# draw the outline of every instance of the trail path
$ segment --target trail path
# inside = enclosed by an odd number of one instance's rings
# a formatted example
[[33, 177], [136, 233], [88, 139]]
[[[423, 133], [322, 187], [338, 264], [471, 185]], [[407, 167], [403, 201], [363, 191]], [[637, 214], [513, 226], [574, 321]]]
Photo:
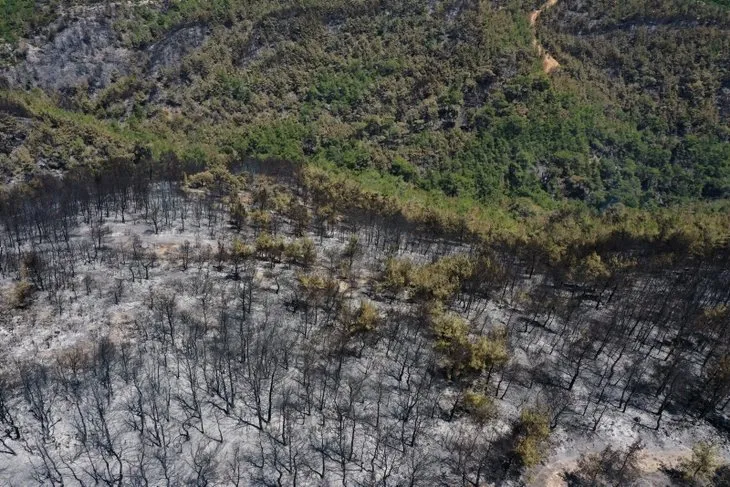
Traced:
[[[535, 34], [533, 38], [533, 44], [537, 49], [539, 54], [542, 58], [543, 62], [543, 71], [548, 74], [560, 66], [557, 60], [549, 53], [545, 49], [539, 42]], [[529, 16], [529, 22], [534, 31], [537, 21], [542, 12], [554, 6], [558, 3], [558, 0], [547, 0], [547, 2], [540, 8], [531, 12]]]

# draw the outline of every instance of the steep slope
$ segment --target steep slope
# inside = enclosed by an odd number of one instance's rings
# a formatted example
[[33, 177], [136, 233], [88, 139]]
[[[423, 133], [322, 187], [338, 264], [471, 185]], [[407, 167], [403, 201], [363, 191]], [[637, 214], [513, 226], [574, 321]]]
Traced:
[[[543, 59], [543, 71], [548, 74], [560, 66], [559, 62], [549, 53], [545, 51], [544, 47], [538, 43], [538, 41], [536, 37], [533, 43], [542, 57]], [[529, 18], [531, 27], [535, 28], [538, 20], [543, 11], [556, 5], [558, 0], [548, 0], [543, 6], [531, 12]]]
[[594, 84], [636, 122], [642, 132], [652, 132], [666, 139], [665, 150], [654, 152], [648, 167], [656, 175], [651, 185], [666, 184], [657, 173], [666, 171], [674, 175], [675, 180], [669, 182], [672, 192], [682, 194], [701, 194], [704, 198], [727, 195], [728, 143], [730, 132], [730, 10], [701, 2], [683, 2], [677, 1], [655, 2], [641, 1], [617, 3], [605, 1], [587, 3], [570, 0], [545, 13], [540, 31], [542, 42], [559, 55], [566, 69], [572, 77]]
[[[126, 131], [125, 140], [147, 145], [175, 146], [176, 158], [229, 162], [250, 158], [281, 158], [360, 172], [373, 169], [421, 189], [495, 205], [526, 197], [548, 209], [568, 198], [602, 209], [619, 202], [634, 207], [727, 197], [730, 190], [730, 151], [728, 143], [728, 10], [702, 3], [636, 2], [613, 8], [609, 2], [561, 2], [544, 11], [532, 27], [529, 13], [546, 5], [522, 0], [466, 1], [309, 1], [286, 7], [274, 1], [236, 2], [174, 1], [79, 7], [58, 26], [53, 23], [41, 30], [46, 40], [34, 36], [4, 74], [12, 88], [39, 86], [62, 94], [47, 102]], [[46, 150], [32, 135], [24, 145], [28, 161], [38, 160]], [[100, 33], [81, 40], [75, 33], [89, 24]], [[0, 163], [13, 169], [17, 157], [6, 153]], [[63, 160], [77, 149], [62, 146], [55, 149]], [[564, 68], [553, 72], [553, 58]], [[544, 49], [551, 56], [546, 70]]]

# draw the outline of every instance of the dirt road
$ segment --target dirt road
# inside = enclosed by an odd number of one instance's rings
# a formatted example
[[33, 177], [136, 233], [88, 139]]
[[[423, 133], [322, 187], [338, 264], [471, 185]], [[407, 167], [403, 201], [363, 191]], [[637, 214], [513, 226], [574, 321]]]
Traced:
[[[548, 74], [558, 68], [560, 65], [557, 60], [540, 45], [535, 34], [533, 40], [533, 44], [537, 49], [539, 54], [542, 58], [543, 62], [543, 71]], [[556, 5], [559, 0], [547, 0], [547, 2], [540, 8], [530, 13], [529, 18], [530, 25], [535, 28], [538, 19], [542, 12]]]

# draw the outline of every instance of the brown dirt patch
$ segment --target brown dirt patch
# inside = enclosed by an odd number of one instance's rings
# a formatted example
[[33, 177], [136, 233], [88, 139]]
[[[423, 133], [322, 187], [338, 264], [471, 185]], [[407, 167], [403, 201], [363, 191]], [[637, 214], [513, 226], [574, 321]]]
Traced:
[[[544, 73], [549, 74], [560, 66], [559, 62], [550, 54], [546, 52], [542, 45], [540, 45], [535, 34], [533, 41], [533, 45], [537, 48], [539, 54], [543, 59], [542, 65]], [[547, 0], [547, 2], [539, 9], [532, 11], [529, 15], [529, 22], [531, 27], [535, 28], [537, 21], [542, 12], [556, 5], [559, 0]]]

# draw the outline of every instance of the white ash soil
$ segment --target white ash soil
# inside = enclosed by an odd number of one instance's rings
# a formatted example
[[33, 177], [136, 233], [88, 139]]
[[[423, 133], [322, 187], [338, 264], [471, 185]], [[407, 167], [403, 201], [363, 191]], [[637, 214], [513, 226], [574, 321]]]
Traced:
[[[184, 232], [180, 220], [156, 234], [151, 226], [138, 215], [126, 217], [126, 222], [112, 218], [106, 224], [110, 231], [104, 240], [104, 247], [129, 250], [133, 236], [138, 235], [144, 247], [155, 251], [159, 259], [147, 279], [137, 276], [132, 283], [129, 270], [123, 265], [111, 267], [99, 263], [78, 265], [75, 290], [65, 291], [65, 304], [60, 312], [42, 293], [38, 293], [32, 306], [22, 311], [5, 311], [0, 322], [0, 367], [11, 369], [16, 363], [33, 360], [49, 363], [61, 356], [80, 350], [90, 350], [103, 336], [116, 343], [136, 343], [145, 348], [143, 329], [150, 321], [149, 303], [151, 293], [176, 293], [179, 310], [200, 314], [202, 295], [194, 290], [201, 275], [192, 261], [187, 271], [182, 270], [176, 253], [187, 240], [197, 252], [207, 248], [213, 253], [219, 241], [229, 242], [233, 234], [225, 223], [209, 226], [207, 221], [186, 221]], [[672, 465], [687, 454], [694, 443], [703, 439], [719, 444], [723, 458], [730, 461], [730, 447], [726, 439], [719, 437], [715, 429], [703, 422], [693, 424], [666, 413], [658, 431], [653, 430], [655, 419], [651, 414], [630, 408], [624, 414], [610, 406], [595, 432], [590, 432], [591, 406], [584, 417], [580, 412], [589, 393], [581, 379], [577, 385], [575, 405], [552, 434], [549, 454], [543, 464], [526, 473], [526, 483], [534, 486], [564, 485], [560, 474], [575, 467], [575, 462], [581, 454], [600, 451], [606, 446], [626, 447], [639, 437], [645, 443], [644, 462], [651, 485], [664, 485], [668, 480], [655, 473], [660, 464]], [[301, 317], [284, 310], [283, 302], [293, 293], [296, 272], [301, 272], [296, 266], [280, 263], [273, 265], [258, 260], [255, 275], [256, 298], [253, 314], [259, 318], [278, 322], [298, 341], [295, 329], [302, 326]], [[260, 437], [238, 421], [224, 417], [216, 408], [208, 407], [204, 420], [208, 428], [218, 428], [225, 440], [217, 444], [196, 431], [189, 431], [187, 441], [178, 436], [173, 445], [175, 454], [200, 449], [213, 451], [221, 466], [234, 455], [237, 447], [249, 452], [258, 450]], [[27, 485], [33, 481], [29, 474], [37, 461], [19, 447], [17, 456], [0, 455], [0, 485]], [[520, 408], [534, 399], [535, 391], [515, 383], [497, 404], [501, 419], [492, 426], [495, 435], [508, 429], [509, 422], [518, 416]], [[375, 372], [399, 367], [385, 353], [381, 344], [349, 362], [346, 375], [355, 377], [366, 371], [374, 377], [389, 377]], [[522, 314], [511, 312], [508, 303], [499, 299], [482, 304], [484, 312], [470, 317], [476, 327], [485, 322], [485, 331], [517, 320]], [[442, 451], [445, 437], [462, 427], [477, 429], [467, 418], [460, 418], [453, 422], [439, 421], [430, 424], [419, 451]], [[386, 253], [382, 251], [369, 249], [360, 261], [359, 287], [346, 291], [354, 303], [369, 296], [368, 285]], [[309, 234], [317, 244], [319, 261], [315, 268], [324, 269], [327, 254], [340, 252], [350, 237], [345, 231], [324, 237]], [[215, 285], [212, 301], [218, 304], [232, 297], [236, 282], [226, 278], [229, 271], [217, 272], [206, 266]], [[55, 432], [58, 451], [70, 451], [76, 441], [70, 418], [61, 418]], [[522, 365], [530, 365], [529, 351], [549, 346], [538, 334], [528, 345], [520, 344], [514, 354]], [[124, 432], [122, 414], [117, 410], [109, 420], [120, 432], [119, 443], [125, 448], [135, 448], [136, 440], [132, 433]], [[436, 401], [446, 409], [453, 400], [454, 392], [446, 385], [437, 394]], [[90, 239], [90, 230], [82, 225], [71, 239], [74, 244], [81, 245]], [[399, 254], [423, 263], [432, 258], [412, 248]], [[113, 402], [122, 406], [130, 396], [131, 390], [122, 389]], [[0, 285], [4, 297], [15, 283], [6, 278]], [[254, 237], [253, 230], [249, 227], [239, 236], [250, 243]], [[113, 291], [120, 281], [124, 283], [121, 297], [115, 302]], [[443, 252], [458, 252], [459, 246], [441, 243]], [[91, 292], [87, 295], [82, 276], [92, 277]], [[365, 391], [372, 394], [376, 385], [369, 382]], [[371, 447], [369, 439], [359, 447], [364, 451]], [[297, 373], [292, 373], [283, 380], [291, 383]], [[327, 475], [327, 481], [337, 482], [337, 475]], [[381, 310], [389, 306], [383, 302], [375, 302]], [[298, 438], [302, 445], [314, 438]], [[317, 432], [316, 426], [308, 424], [309, 432]], [[281, 425], [273, 423], [269, 427], [275, 431]], [[393, 388], [399, 387], [398, 382], [391, 378]], [[185, 471], [184, 463], [174, 467]]]

